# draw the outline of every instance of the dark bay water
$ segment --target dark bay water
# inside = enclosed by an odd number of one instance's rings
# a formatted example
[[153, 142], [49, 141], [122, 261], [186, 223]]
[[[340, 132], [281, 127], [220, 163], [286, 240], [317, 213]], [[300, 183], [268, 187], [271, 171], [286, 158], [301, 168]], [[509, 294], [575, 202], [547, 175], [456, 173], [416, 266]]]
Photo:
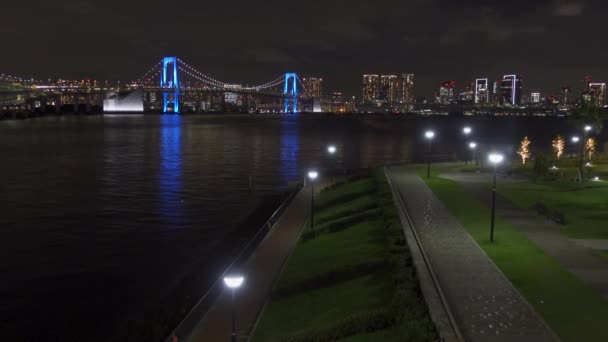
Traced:
[[[140, 339], [157, 339], [167, 333], [185, 313], [186, 308], [205, 292], [210, 280], [228, 263], [235, 248], [257, 228], [239, 225], [269, 197], [286, 191], [288, 182], [298, 180], [308, 168], [354, 168], [420, 160], [423, 156], [422, 130], [431, 126], [438, 132], [434, 148], [444, 158], [455, 157], [464, 143], [460, 134], [463, 123], [472, 124], [479, 144], [514, 148], [523, 135], [528, 135], [538, 147], [548, 149], [555, 134], [571, 132], [563, 119], [535, 118], [399, 118], [388, 116], [330, 117], [323, 115], [275, 116], [223, 115], [207, 116], [108, 115], [49, 117], [20, 121], [0, 121], [0, 337], [21, 340], [75, 340]], [[335, 160], [328, 159], [324, 150], [329, 142], [337, 145], [339, 152]], [[248, 191], [251, 176], [253, 191]]]

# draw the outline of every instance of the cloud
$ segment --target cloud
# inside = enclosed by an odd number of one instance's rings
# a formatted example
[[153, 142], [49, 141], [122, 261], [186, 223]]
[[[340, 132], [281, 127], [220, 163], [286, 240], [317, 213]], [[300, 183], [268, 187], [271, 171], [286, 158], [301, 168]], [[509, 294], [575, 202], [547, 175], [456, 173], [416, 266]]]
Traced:
[[559, 3], [554, 7], [553, 11], [553, 15], [558, 16], [578, 16], [582, 14], [585, 8], [585, 4], [583, 3]]

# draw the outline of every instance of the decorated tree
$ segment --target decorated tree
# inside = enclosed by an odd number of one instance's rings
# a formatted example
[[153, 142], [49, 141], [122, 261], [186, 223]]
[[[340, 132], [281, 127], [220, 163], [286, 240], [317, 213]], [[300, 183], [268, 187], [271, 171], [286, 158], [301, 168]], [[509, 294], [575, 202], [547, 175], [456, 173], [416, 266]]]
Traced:
[[586, 156], [588, 161], [591, 161], [593, 156], [595, 155], [596, 149], [596, 143], [594, 138], [590, 137], [586, 140], [585, 147]]
[[522, 165], [526, 163], [527, 159], [529, 159], [531, 155], [530, 150], [530, 146], [531, 142], [528, 138], [527, 136], [521, 141], [519, 151], [518, 149], [517, 154], [521, 157], [522, 161]]
[[565, 147], [565, 142], [564, 138], [560, 135], [558, 135], [552, 142], [552, 148], [557, 160], [560, 160], [562, 155], [563, 155]]

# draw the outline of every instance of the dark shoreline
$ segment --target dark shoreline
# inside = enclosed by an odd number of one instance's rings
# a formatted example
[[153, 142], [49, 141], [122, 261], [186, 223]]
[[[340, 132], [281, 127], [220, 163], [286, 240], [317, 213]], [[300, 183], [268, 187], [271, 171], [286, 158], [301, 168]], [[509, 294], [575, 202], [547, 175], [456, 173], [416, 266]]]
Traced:
[[[111, 334], [101, 333], [93, 339], [101, 341], [124, 341], [128, 340], [149, 341], [163, 341], [183, 319], [234, 259], [252, 237], [290, 194], [289, 192], [279, 194], [266, 196], [261, 202], [239, 225], [211, 250], [200, 256], [187, 267], [188, 273], [180, 279], [174, 290], [160, 303], [154, 303], [137, 312], [129, 312], [115, 319], [115, 323], [110, 327]], [[216, 261], [208, 261], [207, 256], [213, 256]], [[205, 270], [205, 274], [197, 272], [197, 270]]]

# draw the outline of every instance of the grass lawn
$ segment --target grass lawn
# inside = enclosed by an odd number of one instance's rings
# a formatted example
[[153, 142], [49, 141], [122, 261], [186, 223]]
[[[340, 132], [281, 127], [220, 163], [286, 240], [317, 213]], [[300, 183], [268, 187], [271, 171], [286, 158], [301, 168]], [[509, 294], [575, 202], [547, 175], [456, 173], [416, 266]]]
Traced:
[[[435, 173], [429, 181], [423, 176], [424, 180], [489, 256], [563, 341], [608, 341], [608, 331], [605, 327], [608, 315], [608, 301], [602, 298], [598, 292], [587, 286], [559, 265], [557, 261], [543, 253], [538, 247], [506, 222], [498, 218], [495, 227], [495, 243], [489, 242], [489, 224], [490, 210], [453, 181], [440, 178]], [[426, 170], [419, 170], [420, 175], [425, 175]]]
[[[396, 233], [387, 229], [386, 212], [382, 208], [381, 189], [389, 189], [378, 185], [379, 181], [385, 181], [383, 174], [375, 174], [332, 187], [322, 192], [316, 202], [315, 223], [320, 229], [314, 238], [301, 238], [287, 264], [254, 333], [252, 341], [266, 341], [291, 340], [296, 336], [307, 336], [310, 341], [319, 336], [335, 336], [344, 341], [402, 341], [401, 337], [411, 335], [410, 341], [431, 340], [435, 338], [434, 328], [430, 322], [425, 306], [418, 289], [412, 266], [405, 261], [409, 256], [401, 245], [398, 254], [391, 253], [395, 248], [389, 235]], [[397, 273], [407, 282], [408, 296], [408, 313], [396, 315], [390, 309], [396, 304], [396, 293], [404, 287], [395, 278]], [[378, 313], [398, 319], [385, 321], [390, 323], [379, 327], [366, 322], [366, 317]], [[363, 210], [371, 210], [372, 214], [345, 227], [341, 224], [350, 217], [358, 215]], [[400, 258], [398, 265], [404, 265], [399, 272], [395, 271], [391, 256]], [[321, 229], [339, 223], [340, 229]], [[401, 234], [400, 226], [395, 231]]]
[[593, 238], [608, 239], [608, 182], [603, 181], [582, 183], [563, 181], [544, 181], [536, 183], [529, 181], [513, 183], [503, 183], [498, 186], [497, 191], [521, 208], [529, 209], [537, 202], [542, 202], [552, 211], [559, 211], [566, 217], [565, 233], [571, 237], [582, 238]]

